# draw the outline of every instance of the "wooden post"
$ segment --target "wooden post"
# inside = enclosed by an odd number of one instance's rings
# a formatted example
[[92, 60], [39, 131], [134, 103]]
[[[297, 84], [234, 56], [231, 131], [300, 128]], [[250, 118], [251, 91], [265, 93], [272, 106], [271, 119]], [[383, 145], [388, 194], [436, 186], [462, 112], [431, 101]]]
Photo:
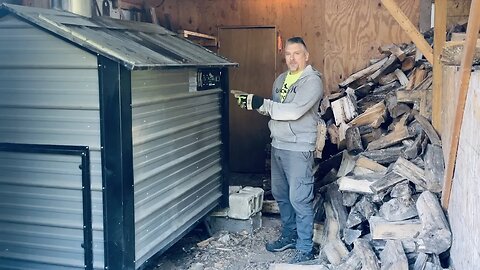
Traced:
[[443, 77], [442, 75], [443, 69], [443, 65], [440, 59], [443, 48], [445, 44], [446, 38], [446, 31], [447, 9], [447, 0], [435, 0], [434, 29], [434, 52], [433, 75], [432, 112], [432, 122], [434, 127], [440, 134], [442, 133], [441, 118], [442, 94]]
[[465, 45], [463, 51], [463, 56], [460, 68], [460, 75], [458, 99], [452, 133], [448, 163], [446, 168], [442, 198], [442, 207], [447, 210], [450, 198], [456, 158], [460, 133], [463, 119], [465, 105], [468, 92], [473, 56], [480, 27], [480, 0], [472, 0], [470, 10], [467, 29], [467, 33]]
[[399, 24], [403, 28], [406, 33], [415, 44], [417, 48], [421, 51], [427, 60], [433, 65], [433, 55], [432, 50], [430, 46], [423, 36], [404, 13], [397, 5], [394, 0], [382, 0], [381, 2]]

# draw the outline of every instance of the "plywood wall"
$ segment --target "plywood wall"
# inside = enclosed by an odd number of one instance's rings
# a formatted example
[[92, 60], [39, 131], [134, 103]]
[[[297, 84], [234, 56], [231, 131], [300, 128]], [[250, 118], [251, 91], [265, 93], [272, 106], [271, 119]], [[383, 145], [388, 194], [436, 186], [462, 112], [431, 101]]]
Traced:
[[[476, 71], [472, 73], [459, 143], [456, 165], [450, 202], [448, 212], [451, 229], [454, 236], [450, 253], [453, 267], [456, 269], [477, 269], [480, 264], [480, 235], [478, 232], [478, 224], [480, 224], [480, 213], [478, 209], [480, 202], [480, 141], [478, 138], [478, 130], [480, 130], [480, 71]], [[447, 79], [454, 81], [453, 77], [458, 77], [458, 71], [452, 70], [447, 71], [449, 76]]]
[[[329, 86], [333, 91], [336, 84], [344, 79], [354, 72], [367, 66], [369, 60], [378, 56], [378, 47], [383, 44], [405, 42], [409, 41], [404, 32], [382, 5], [380, 1], [370, 0], [342, 0], [340, 1], [326, 1], [326, 6], [324, 14], [325, 20], [325, 25], [324, 30], [326, 38], [325, 43], [325, 64], [323, 68]], [[396, 1], [402, 9], [410, 18], [415, 25], [418, 23], [419, 15], [419, 0], [413, 1]]]
[[449, 27], [455, 24], [467, 22], [471, 3], [471, 0], [448, 0], [447, 3], [447, 27]]
[[[399, 26], [382, 6], [380, 0], [339, 0], [333, 1], [319, 0], [187, 0], [151, 0], [146, 3], [152, 6], [157, 6], [157, 17], [162, 24], [166, 23], [166, 16], [170, 17], [171, 25], [176, 29], [187, 29], [217, 36], [217, 28], [221, 26], [242, 25], [275, 25], [284, 39], [293, 36], [304, 36], [311, 55], [311, 64], [324, 73], [327, 87], [327, 91], [335, 91], [337, 83], [354, 71], [367, 66], [369, 59], [378, 55], [377, 47], [382, 44], [394, 42], [405, 42], [409, 40]], [[415, 25], [418, 23], [420, 0], [398, 0], [397, 2]], [[285, 69], [282, 58], [278, 56], [277, 73]]]

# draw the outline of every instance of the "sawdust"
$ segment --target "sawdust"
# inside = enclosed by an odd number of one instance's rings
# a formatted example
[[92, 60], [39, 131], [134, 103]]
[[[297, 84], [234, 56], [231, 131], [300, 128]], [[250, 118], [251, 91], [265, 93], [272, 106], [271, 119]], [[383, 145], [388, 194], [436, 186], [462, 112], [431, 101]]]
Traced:
[[283, 252], [272, 253], [265, 250], [265, 243], [277, 239], [280, 234], [280, 220], [278, 216], [264, 216], [262, 219], [263, 226], [253, 234], [243, 233], [239, 233], [219, 232], [211, 237], [207, 234], [206, 230], [200, 225], [180, 240], [162, 255], [156, 262], [156, 266], [150, 269], [159, 270], [264, 270], [268, 270], [271, 263], [280, 263], [289, 261], [293, 254], [293, 250], [287, 250]]

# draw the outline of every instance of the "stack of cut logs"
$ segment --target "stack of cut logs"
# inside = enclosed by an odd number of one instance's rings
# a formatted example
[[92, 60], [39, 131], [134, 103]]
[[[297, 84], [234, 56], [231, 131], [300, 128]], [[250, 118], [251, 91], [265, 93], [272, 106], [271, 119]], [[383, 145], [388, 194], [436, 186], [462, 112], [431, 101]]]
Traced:
[[336, 155], [342, 160], [339, 167], [333, 169], [315, 184], [319, 194], [314, 201], [316, 211], [315, 240], [320, 246], [320, 264], [331, 269], [443, 269], [441, 264], [451, 244], [451, 234], [448, 222], [440, 205], [439, 198], [442, 188], [444, 165], [440, 138], [430, 123], [432, 74], [430, 65], [422, 57], [412, 44], [392, 45], [379, 48], [384, 57], [373, 61], [370, 66], [355, 73], [339, 84], [341, 91], [325, 98], [321, 106], [322, 113], [331, 110], [332, 119], [327, 119], [325, 128], [329, 140], [343, 150]]

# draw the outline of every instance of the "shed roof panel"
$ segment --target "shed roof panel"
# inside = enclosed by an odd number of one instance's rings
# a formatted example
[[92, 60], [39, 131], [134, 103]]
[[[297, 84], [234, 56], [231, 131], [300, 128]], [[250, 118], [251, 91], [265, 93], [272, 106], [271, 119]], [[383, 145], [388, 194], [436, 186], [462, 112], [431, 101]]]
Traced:
[[195, 66], [208, 66], [217, 67], [237, 65], [201, 46], [179, 36], [175, 33], [155, 24], [127, 21], [103, 17], [88, 18], [64, 11], [29, 7], [7, 4], [3, 4], [0, 8], [0, 17], [5, 14], [12, 13], [43, 29], [55, 34], [91, 51], [121, 63], [129, 69], [152, 69], [170, 67]]

